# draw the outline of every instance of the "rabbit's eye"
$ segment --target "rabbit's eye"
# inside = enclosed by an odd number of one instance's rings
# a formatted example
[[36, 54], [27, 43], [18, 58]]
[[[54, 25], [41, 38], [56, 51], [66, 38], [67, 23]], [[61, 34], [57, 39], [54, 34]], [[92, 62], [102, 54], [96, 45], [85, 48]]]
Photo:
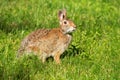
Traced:
[[67, 21], [64, 21], [64, 24], [67, 24]]

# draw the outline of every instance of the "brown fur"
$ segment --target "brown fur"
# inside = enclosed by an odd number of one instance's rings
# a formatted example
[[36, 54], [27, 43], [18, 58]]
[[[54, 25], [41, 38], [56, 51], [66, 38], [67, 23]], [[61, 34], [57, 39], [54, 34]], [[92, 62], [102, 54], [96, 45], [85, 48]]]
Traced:
[[64, 10], [60, 10], [58, 14], [60, 22], [60, 27], [58, 28], [50, 29], [52, 30], [46, 29], [39, 29], [35, 31], [30, 34], [24, 39], [23, 40], [21, 43], [21, 46], [19, 50], [18, 51], [18, 57], [24, 54], [28, 54], [26, 53], [30, 54], [32, 52], [36, 55], [38, 55], [41, 60], [42, 58], [42, 62], [45, 62], [46, 58], [50, 56], [54, 56], [53, 57], [56, 62], [56, 63], [60, 63], [60, 56], [67, 48], [71, 41], [72, 36], [68, 34], [70, 33], [68, 32], [70, 32], [74, 31], [76, 27], [74, 23], [71, 21], [66, 19], [66, 11]]

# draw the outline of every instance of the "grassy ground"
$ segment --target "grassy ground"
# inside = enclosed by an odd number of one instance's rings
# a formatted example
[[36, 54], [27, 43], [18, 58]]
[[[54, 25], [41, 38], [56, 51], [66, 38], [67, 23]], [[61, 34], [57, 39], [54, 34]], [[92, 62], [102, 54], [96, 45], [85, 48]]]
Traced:
[[[118, 0], [71, 0], [67, 1], [63, 0], [0, 0], [0, 80], [120, 80], [120, 25], [120, 1]], [[67, 9], [68, 15], [68, 17], [74, 21], [77, 26], [77, 30], [73, 33], [73, 40], [71, 44], [64, 54], [61, 57], [61, 61], [62, 61], [61, 65], [56, 65], [54, 61], [50, 57], [48, 60], [45, 64], [41, 63], [36, 56], [26, 56], [20, 59], [16, 59], [16, 52], [20, 45], [20, 41], [28, 34], [32, 31], [33, 31], [39, 28], [51, 28], [58, 27], [59, 23], [57, 17], [57, 13], [59, 9], [63, 9], [63, 8]]]

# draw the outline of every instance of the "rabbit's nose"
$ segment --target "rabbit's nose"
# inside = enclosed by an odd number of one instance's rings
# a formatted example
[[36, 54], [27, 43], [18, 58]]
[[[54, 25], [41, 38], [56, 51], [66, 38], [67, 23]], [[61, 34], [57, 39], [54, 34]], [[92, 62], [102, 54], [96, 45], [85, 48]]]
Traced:
[[78, 27], [74, 26], [74, 30], [75, 29]]
[[74, 27], [75, 28], [77, 28], [75, 24]]

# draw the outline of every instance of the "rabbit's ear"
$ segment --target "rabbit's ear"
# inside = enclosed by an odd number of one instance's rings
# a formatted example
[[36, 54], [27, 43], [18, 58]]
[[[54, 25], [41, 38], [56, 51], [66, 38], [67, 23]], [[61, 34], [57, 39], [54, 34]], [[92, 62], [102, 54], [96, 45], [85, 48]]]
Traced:
[[58, 12], [58, 16], [60, 21], [66, 19], [66, 10], [64, 9], [65, 10], [61, 10]]

